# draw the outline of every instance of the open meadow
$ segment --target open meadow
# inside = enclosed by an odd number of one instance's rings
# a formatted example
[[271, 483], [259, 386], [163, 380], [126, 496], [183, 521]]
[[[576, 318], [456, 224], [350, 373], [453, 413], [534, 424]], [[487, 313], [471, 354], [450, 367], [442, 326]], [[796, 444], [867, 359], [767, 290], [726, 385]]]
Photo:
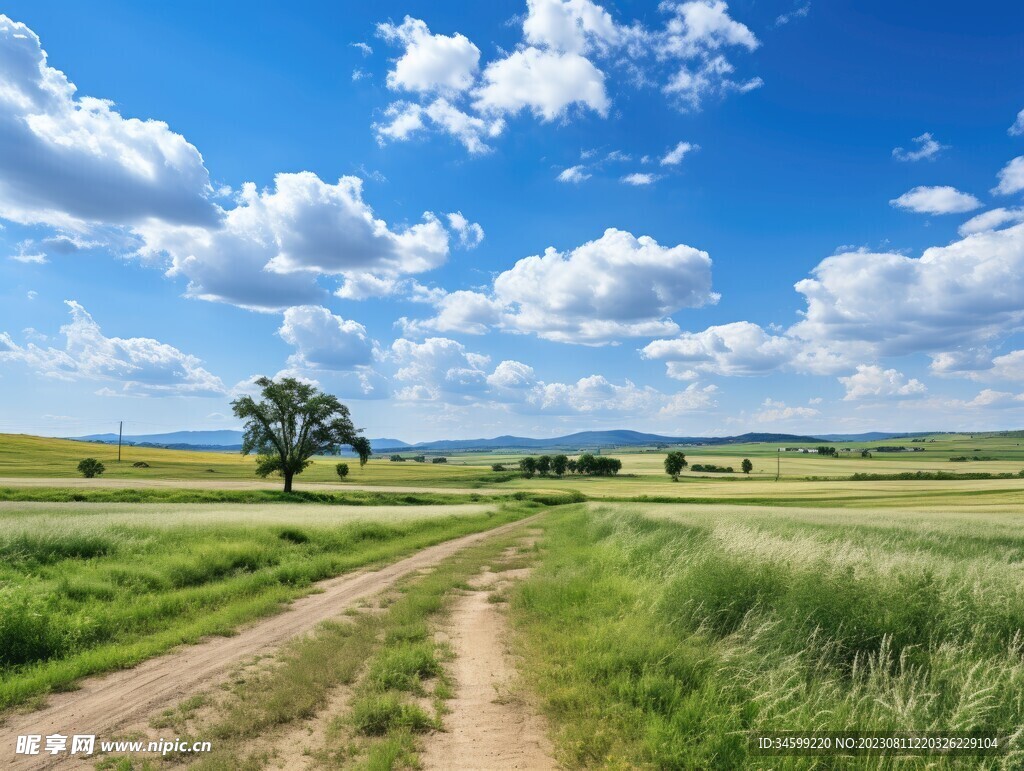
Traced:
[[[65, 708], [59, 693], [83, 683], [82, 710], [101, 697], [105, 671], [162, 672], [221, 635], [241, 634], [238, 650], [256, 650], [264, 628], [289, 606], [373, 566], [385, 565], [530, 517], [531, 535], [452, 552], [425, 577], [407, 569], [397, 594], [382, 583], [377, 604], [324, 606], [318, 612], [351, 621], [315, 628], [211, 695], [206, 680], [184, 681], [147, 723], [137, 721], [158, 702], [134, 705], [132, 729], [150, 735], [169, 724], [183, 735], [216, 737], [219, 749], [197, 768], [345, 767], [432, 767], [452, 747], [446, 726], [478, 742], [502, 735], [500, 725], [537, 720], [542, 766], [576, 768], [1018, 767], [1024, 760], [1024, 593], [1019, 575], [1024, 559], [1024, 462], [1016, 436], [942, 437], [924, 443], [925, 451], [861, 455], [859, 448], [832, 458], [757, 445], [682, 448], [690, 462], [735, 466], [750, 457], [752, 474], [665, 474], [663, 449], [602, 451], [623, 461], [618, 476], [522, 476], [515, 470], [522, 453], [452, 453], [445, 464], [346, 459], [352, 472], [345, 482], [330, 478], [338, 458], [318, 458], [287, 495], [278, 478], [255, 479], [253, 461], [233, 454], [128, 448], [120, 465], [108, 446], [4, 436], [0, 474], [0, 715], [53, 702], [40, 714], [56, 720]], [[1000, 748], [987, 754], [914, 756], [877, 753], [836, 757], [757, 754], [750, 737], [795, 731], [900, 732], [998, 738]], [[477, 654], [506, 675], [493, 713], [465, 697]], [[894, 473], [948, 471], [1013, 475], [1007, 478], [884, 478]], [[76, 462], [88, 454], [103, 459], [108, 471], [96, 480], [73, 476]], [[485, 620], [492, 626], [474, 643], [457, 643]], [[285, 749], [298, 735], [306, 747], [301, 764]], [[987, 460], [951, 461], [968, 448]], [[433, 642], [432, 630], [443, 630], [455, 646]], [[851, 480], [866, 469], [883, 478]], [[482, 580], [500, 568], [511, 578]], [[121, 756], [122, 768], [143, 768]], [[524, 741], [509, 734], [506, 749]], [[517, 656], [501, 665], [505, 648]]]

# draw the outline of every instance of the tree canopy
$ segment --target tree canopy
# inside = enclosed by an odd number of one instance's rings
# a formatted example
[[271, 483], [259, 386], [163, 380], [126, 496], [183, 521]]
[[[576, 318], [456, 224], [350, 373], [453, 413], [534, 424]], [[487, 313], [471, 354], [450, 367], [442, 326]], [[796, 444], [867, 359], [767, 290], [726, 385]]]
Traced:
[[312, 385], [290, 377], [275, 381], [263, 376], [254, 383], [261, 388], [261, 400], [257, 401], [250, 396], [243, 396], [232, 402], [233, 413], [244, 421], [242, 455], [257, 454], [256, 472], [261, 478], [277, 472], [283, 476], [285, 492], [291, 492], [293, 477], [307, 468], [313, 456], [336, 454], [342, 445], [356, 446], [361, 438], [351, 420], [348, 408], [334, 396], [321, 391]]
[[679, 475], [688, 464], [684, 453], [676, 451], [667, 453], [664, 462], [664, 466], [666, 473], [670, 475], [674, 480], [678, 480]]

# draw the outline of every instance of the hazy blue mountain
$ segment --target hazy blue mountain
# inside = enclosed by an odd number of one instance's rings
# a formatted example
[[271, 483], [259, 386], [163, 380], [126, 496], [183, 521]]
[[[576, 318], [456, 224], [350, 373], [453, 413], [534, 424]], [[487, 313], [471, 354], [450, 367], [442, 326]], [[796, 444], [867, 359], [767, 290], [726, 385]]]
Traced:
[[[235, 430], [216, 430], [214, 431], [182, 431], [159, 434], [137, 435], [125, 435], [122, 440], [124, 444], [164, 447], [175, 449], [200, 449], [233, 450], [240, 449], [242, 442], [242, 432]], [[409, 444], [395, 438], [370, 439], [371, 447], [375, 452], [381, 449], [396, 449], [409, 447]], [[78, 441], [88, 441], [108, 443], [116, 443], [118, 439], [117, 433], [107, 433], [71, 438]]]

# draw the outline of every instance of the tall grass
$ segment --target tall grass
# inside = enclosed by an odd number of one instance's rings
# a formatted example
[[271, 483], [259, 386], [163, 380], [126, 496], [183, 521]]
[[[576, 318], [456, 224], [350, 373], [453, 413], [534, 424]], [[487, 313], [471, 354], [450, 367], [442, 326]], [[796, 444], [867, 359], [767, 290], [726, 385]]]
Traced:
[[256, 511], [250, 523], [231, 517], [146, 524], [146, 516], [42, 517], [50, 526], [39, 527], [40, 518], [22, 513], [1, 517], [0, 542], [0, 710], [41, 693], [67, 687], [83, 675], [129, 666], [170, 647], [212, 633], [228, 633], [245, 621], [277, 611], [284, 602], [308, 592], [315, 582], [373, 562], [389, 559], [457, 536], [484, 530], [536, 511], [537, 503], [471, 508], [466, 512], [436, 506], [436, 513], [420, 511], [418, 517], [397, 517], [374, 520], [338, 516], [335, 521], [311, 516], [289, 525], [261, 520]]
[[[971, 528], [968, 516], [935, 520], [904, 513], [858, 523], [852, 514], [830, 525], [817, 514], [744, 512], [671, 515], [661, 506], [660, 518], [648, 517], [644, 506], [581, 507], [550, 522], [543, 566], [513, 594], [514, 618], [538, 688], [556, 727], [562, 760], [569, 766], [740, 767], [823, 767], [841, 762], [817, 757], [750, 758], [748, 740], [753, 731], [921, 731], [1012, 736], [1013, 752], [969, 760], [974, 767], [1021, 767], [1021, 737], [1024, 715], [1024, 588], [1020, 575], [1024, 530], [996, 527], [990, 536]], [[866, 767], [908, 767], [908, 758], [876, 757], [855, 761]], [[928, 758], [936, 768], [964, 761]]]

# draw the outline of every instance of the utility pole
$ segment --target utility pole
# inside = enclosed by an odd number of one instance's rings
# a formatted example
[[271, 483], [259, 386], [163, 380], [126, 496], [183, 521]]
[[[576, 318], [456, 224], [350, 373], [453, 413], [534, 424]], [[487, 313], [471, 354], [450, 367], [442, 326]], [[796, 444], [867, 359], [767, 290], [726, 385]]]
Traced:
[[777, 472], [776, 481], [779, 481], [780, 477], [782, 448], [778, 448], [777, 455]]
[[122, 433], [123, 433], [123, 421], [119, 421], [119, 426], [118, 452], [118, 463], [122, 462], [121, 461]]

